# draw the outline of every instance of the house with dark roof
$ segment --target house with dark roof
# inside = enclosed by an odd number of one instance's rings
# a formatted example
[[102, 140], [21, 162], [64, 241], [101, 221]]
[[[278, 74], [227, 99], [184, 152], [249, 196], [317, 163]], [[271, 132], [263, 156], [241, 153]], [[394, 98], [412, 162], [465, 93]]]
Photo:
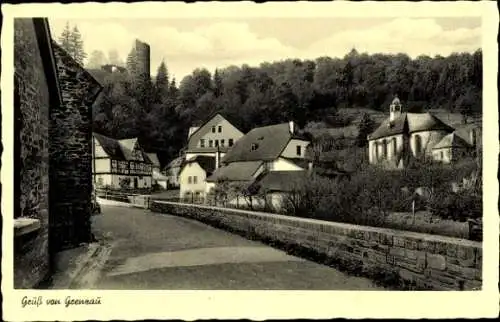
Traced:
[[179, 188], [179, 175], [182, 167], [184, 163], [184, 155], [182, 155], [178, 157], [169, 162], [167, 166], [164, 168], [163, 173], [166, 175], [167, 179], [167, 188]]
[[253, 129], [240, 139], [226, 155], [221, 160], [220, 165], [211, 176], [207, 178], [207, 193], [220, 181], [251, 184], [256, 181], [264, 173], [277, 171], [290, 173], [292, 177], [311, 168], [312, 162], [306, 159], [306, 150], [310, 144], [309, 140], [298, 133], [297, 128], [293, 122], [279, 124], [261, 127]]
[[216, 161], [215, 157], [211, 156], [197, 155], [185, 161], [179, 174], [180, 190], [180, 198], [190, 201], [203, 201], [206, 196], [206, 178], [212, 175], [216, 167]]
[[469, 150], [474, 146], [461, 139], [459, 133], [453, 134], [457, 130], [441, 120], [431, 113], [413, 113], [403, 112], [400, 100], [396, 97], [391, 104], [389, 117], [371, 134], [367, 137], [369, 144], [368, 151], [370, 164], [377, 164], [389, 168], [402, 168], [406, 167], [412, 158], [421, 158], [428, 157], [446, 162], [451, 161], [451, 158], [446, 156], [441, 157], [441, 152], [445, 153], [444, 149], [448, 149], [452, 141], [455, 146], [464, 145], [462, 148]]
[[223, 157], [244, 134], [230, 122], [221, 113], [217, 113], [202, 124], [198, 126], [194, 126], [189, 129], [188, 138], [188, 143], [184, 151], [186, 161], [198, 155], [202, 156]]
[[93, 133], [93, 160], [92, 169], [94, 180], [96, 187], [107, 187], [117, 189], [126, 187], [131, 188], [151, 188], [152, 184], [152, 180], [153, 162], [144, 151], [138, 142], [137, 138], [125, 139], [117, 140], [97, 133]]
[[432, 148], [432, 155], [435, 160], [438, 160], [444, 163], [450, 163], [454, 161], [458, 160], [469, 154], [472, 148], [470, 144], [455, 132], [454, 132], [447, 135], [439, 142]]

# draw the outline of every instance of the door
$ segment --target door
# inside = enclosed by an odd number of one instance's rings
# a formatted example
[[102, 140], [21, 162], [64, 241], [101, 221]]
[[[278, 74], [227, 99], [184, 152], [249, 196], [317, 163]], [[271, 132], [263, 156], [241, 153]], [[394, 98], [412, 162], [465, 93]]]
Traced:
[[135, 176], [134, 178], [134, 188], [137, 189], [138, 187], [138, 180]]

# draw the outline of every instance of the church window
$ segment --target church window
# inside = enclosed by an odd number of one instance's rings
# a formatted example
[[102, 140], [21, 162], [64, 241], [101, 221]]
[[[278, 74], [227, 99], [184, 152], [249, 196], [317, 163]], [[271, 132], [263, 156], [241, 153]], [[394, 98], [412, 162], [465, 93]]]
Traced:
[[417, 157], [421, 155], [422, 151], [422, 139], [420, 135], [415, 135], [415, 154]]
[[394, 136], [394, 138], [392, 138], [392, 145], [393, 157], [396, 158], [397, 150], [397, 140]]

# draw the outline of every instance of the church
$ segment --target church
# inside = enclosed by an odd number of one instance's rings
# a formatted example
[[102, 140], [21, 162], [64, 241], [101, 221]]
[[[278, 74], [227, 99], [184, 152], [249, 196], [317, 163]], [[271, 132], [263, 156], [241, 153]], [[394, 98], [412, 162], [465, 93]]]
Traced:
[[469, 126], [462, 129], [456, 129], [441, 120], [431, 113], [412, 113], [404, 112], [400, 99], [396, 96], [389, 107], [389, 117], [372, 133], [367, 137], [368, 143], [369, 163], [379, 165], [388, 168], [402, 169], [408, 165], [412, 158], [418, 159], [427, 157], [443, 163], [451, 163], [473, 153], [478, 144], [478, 134], [479, 128], [475, 126]]

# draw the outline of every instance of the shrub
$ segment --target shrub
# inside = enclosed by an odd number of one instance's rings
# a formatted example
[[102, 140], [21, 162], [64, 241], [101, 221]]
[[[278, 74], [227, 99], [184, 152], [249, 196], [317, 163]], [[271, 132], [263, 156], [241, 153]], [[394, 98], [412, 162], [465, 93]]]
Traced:
[[429, 207], [432, 214], [443, 219], [449, 219], [461, 222], [465, 222], [469, 219], [477, 219], [482, 217], [482, 198], [476, 195], [472, 195], [468, 193], [451, 193], [441, 198], [434, 198], [431, 202]]

